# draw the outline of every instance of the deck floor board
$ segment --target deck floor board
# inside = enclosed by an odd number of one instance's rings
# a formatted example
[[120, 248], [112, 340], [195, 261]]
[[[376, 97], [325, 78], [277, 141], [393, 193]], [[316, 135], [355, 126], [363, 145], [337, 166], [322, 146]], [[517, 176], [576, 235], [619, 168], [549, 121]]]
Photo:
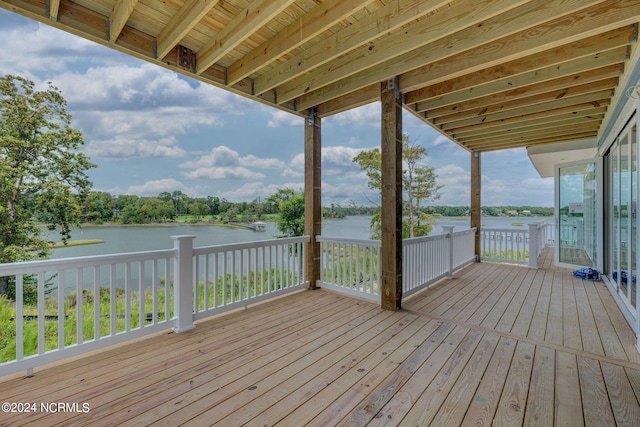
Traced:
[[377, 304], [323, 290], [301, 292], [197, 323], [196, 329], [181, 334], [163, 333], [40, 369], [30, 378], [0, 378], [0, 400], [10, 402], [88, 402], [89, 413], [0, 413], [0, 425], [220, 425], [292, 426], [463, 425], [570, 425], [603, 426], [630, 425], [640, 419], [640, 359], [636, 338], [603, 282], [588, 282], [573, 278], [570, 270], [552, 267], [553, 251], [547, 250], [538, 270], [515, 265], [473, 264], [404, 302], [400, 312], [382, 311]]

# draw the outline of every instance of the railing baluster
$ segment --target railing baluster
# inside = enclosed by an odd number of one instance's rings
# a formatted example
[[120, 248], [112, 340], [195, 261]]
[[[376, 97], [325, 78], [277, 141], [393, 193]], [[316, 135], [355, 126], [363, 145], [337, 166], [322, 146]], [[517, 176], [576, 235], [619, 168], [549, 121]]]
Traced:
[[158, 297], [159, 281], [158, 272], [159, 274], [158, 265], [158, 260], [154, 259], [152, 262], [152, 278], [151, 284], [152, 306], [152, 324], [155, 325], [158, 323]]
[[125, 331], [130, 333], [131, 327], [131, 268], [131, 264], [132, 263], [128, 262], [124, 264], [125, 268]]
[[100, 303], [101, 299], [100, 294], [100, 266], [93, 266], [93, 295], [94, 293], [93, 302], [94, 329], [93, 336], [93, 340], [98, 340], [101, 334], [100, 327]]
[[63, 349], [65, 346], [65, 335], [64, 331], [65, 315], [65, 289], [64, 270], [60, 269], [58, 272], [58, 281], [57, 285], [58, 289], [58, 349]]
[[23, 302], [24, 304], [23, 294], [24, 290], [23, 281], [23, 274], [18, 274], [15, 279], [15, 293], [16, 301], [15, 299], [16, 319], [16, 360], [22, 360], [24, 357], [24, 309]]
[[76, 344], [81, 345], [83, 342], [83, 297], [82, 276], [83, 272], [81, 267], [76, 270]]
[[146, 321], [145, 298], [146, 285], [144, 279], [145, 265], [144, 261], [140, 261], [138, 274], [139, 304], [139, 327], [144, 329]]
[[44, 354], [46, 350], [45, 343], [45, 275], [43, 271], [38, 273], [37, 283], [38, 287], [37, 292], [38, 304], [38, 354], [40, 355]]
[[116, 265], [111, 263], [110, 268], [110, 279], [109, 283], [110, 301], [110, 310], [109, 314], [110, 318], [110, 335], [112, 336], [116, 335], [117, 331], [117, 315], [116, 292]]

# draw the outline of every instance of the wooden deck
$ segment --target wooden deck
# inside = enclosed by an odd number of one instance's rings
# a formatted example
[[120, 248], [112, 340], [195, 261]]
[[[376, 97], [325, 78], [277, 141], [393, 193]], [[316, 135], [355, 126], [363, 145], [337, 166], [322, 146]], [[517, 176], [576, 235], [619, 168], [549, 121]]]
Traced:
[[[50, 414], [39, 412], [23, 414], [0, 413], [0, 425], [190, 425], [253, 426], [360, 425], [454, 426], [458, 425], [627, 426], [640, 424], [640, 355], [635, 346], [635, 337], [602, 282], [586, 282], [572, 278], [571, 271], [552, 268], [549, 253], [540, 269], [492, 264], [474, 264], [457, 273], [456, 277], [406, 301], [402, 312], [383, 311], [375, 304], [320, 290], [303, 292], [198, 324], [195, 330], [181, 334], [166, 333], [36, 372], [33, 377], [5, 379], [0, 385], [0, 402], [53, 402], [78, 403], [79, 412]], [[81, 412], [84, 402], [89, 404], [89, 412]]]

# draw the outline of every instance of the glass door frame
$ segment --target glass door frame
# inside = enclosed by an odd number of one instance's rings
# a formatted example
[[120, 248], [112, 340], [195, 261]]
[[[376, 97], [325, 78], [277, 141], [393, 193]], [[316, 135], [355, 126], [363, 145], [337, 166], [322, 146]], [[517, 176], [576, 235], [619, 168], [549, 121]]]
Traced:
[[[638, 200], [632, 200], [639, 197], [640, 177], [637, 170], [640, 164], [640, 136], [638, 130], [640, 123], [636, 114], [635, 120], [630, 120], [623, 128], [607, 150], [607, 186], [608, 194], [606, 200], [608, 213], [607, 222], [606, 276], [605, 282], [619, 307], [637, 334], [640, 330], [640, 298], [635, 281], [636, 271], [640, 263], [640, 253], [638, 246], [640, 218], [637, 214]], [[622, 224], [622, 218], [613, 218], [616, 211], [621, 216], [623, 207], [627, 214], [627, 222], [628, 226], [625, 235], [621, 234]], [[625, 260], [621, 259], [623, 244], [623, 240], [627, 242]], [[623, 158], [627, 158], [626, 175], [622, 173]], [[622, 270], [626, 270], [626, 285], [623, 285]], [[618, 209], [613, 209], [616, 202], [616, 183], [619, 187], [617, 191], [617, 199]], [[616, 148], [618, 152], [617, 157], [611, 157]], [[616, 172], [620, 175], [617, 179], [613, 176]], [[623, 197], [623, 190], [630, 194]], [[618, 167], [614, 168], [613, 162], [617, 162]], [[622, 152], [621, 147], [625, 149], [626, 153]], [[626, 199], [626, 204], [620, 203]], [[621, 144], [623, 140], [627, 141]]]
[[560, 245], [561, 241], [560, 228], [560, 170], [563, 168], [591, 164], [595, 164], [596, 190], [596, 218], [595, 222], [596, 246], [595, 251], [596, 257], [596, 261], [595, 265], [587, 267], [593, 267], [602, 273], [603, 269], [603, 257], [604, 253], [603, 248], [604, 240], [603, 217], [603, 187], [603, 158], [599, 156], [594, 158], [555, 165], [555, 175], [554, 188], [555, 192], [554, 199], [554, 204], [555, 232], [556, 238], [554, 244], [554, 261], [557, 266], [575, 269], [585, 267], [584, 265], [574, 264], [560, 261]]

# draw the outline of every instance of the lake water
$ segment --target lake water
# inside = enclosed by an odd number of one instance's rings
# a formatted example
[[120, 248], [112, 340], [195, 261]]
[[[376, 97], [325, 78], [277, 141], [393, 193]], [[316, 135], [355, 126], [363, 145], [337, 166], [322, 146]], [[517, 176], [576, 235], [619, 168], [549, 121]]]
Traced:
[[[194, 245], [195, 247], [273, 239], [278, 233], [275, 223], [267, 223], [266, 232], [257, 232], [246, 229], [216, 226], [190, 225], [148, 226], [99, 226], [74, 229], [72, 233], [72, 240], [95, 239], [104, 240], [105, 243], [57, 248], [52, 251], [51, 258], [62, 258], [164, 249], [173, 248], [172, 235], [195, 235]], [[354, 216], [339, 220], [330, 220], [323, 222], [322, 236], [360, 239], [369, 239], [369, 229], [370, 217]], [[528, 223], [546, 218], [523, 217], [518, 218], [486, 217], [482, 221], [482, 226], [492, 228], [516, 228], [525, 229]], [[442, 232], [440, 226], [454, 225], [456, 230], [469, 229], [469, 218], [440, 218], [432, 233]]]

